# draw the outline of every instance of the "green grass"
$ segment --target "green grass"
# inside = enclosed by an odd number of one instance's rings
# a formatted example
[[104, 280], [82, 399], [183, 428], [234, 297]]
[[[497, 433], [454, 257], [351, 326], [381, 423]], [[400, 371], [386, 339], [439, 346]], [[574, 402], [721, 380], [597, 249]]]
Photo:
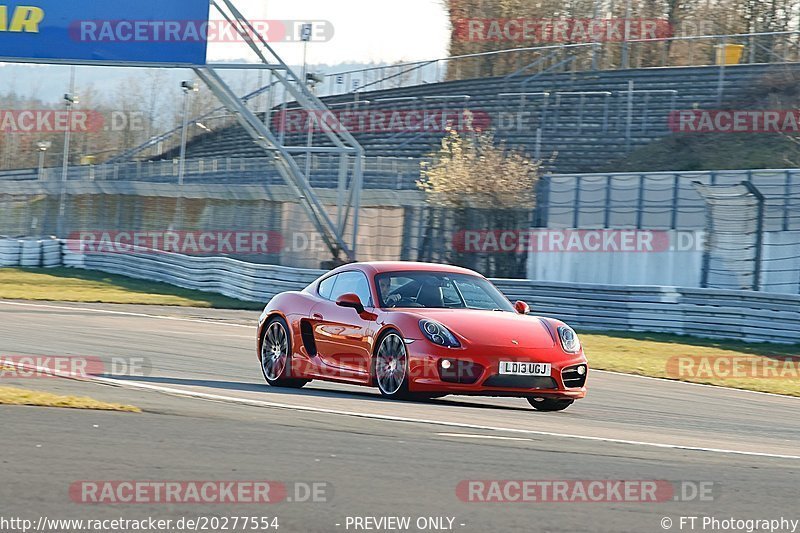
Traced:
[[592, 368], [653, 377], [657, 377], [779, 394], [800, 396], [800, 378], [768, 378], [750, 377], [735, 378], [679, 377], [667, 371], [667, 362], [674, 356], [696, 356], [712, 358], [722, 356], [744, 356], [756, 358], [800, 357], [800, 345], [756, 344], [735, 341], [703, 339], [692, 337], [664, 334], [611, 332], [607, 334], [581, 333], [581, 339]]
[[0, 270], [0, 299], [48, 300], [52, 301], [163, 305], [229, 309], [248, 309], [259, 310], [263, 308], [263, 304], [242, 301], [217, 294], [181, 288], [169, 284], [137, 279], [94, 271], [67, 268], [37, 269], [4, 268]]

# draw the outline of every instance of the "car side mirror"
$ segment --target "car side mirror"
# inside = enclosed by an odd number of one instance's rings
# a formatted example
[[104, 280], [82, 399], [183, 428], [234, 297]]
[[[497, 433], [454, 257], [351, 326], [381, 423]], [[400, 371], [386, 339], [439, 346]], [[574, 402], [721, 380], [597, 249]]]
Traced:
[[357, 294], [351, 293], [346, 293], [341, 295], [340, 295], [336, 301], [336, 304], [341, 307], [347, 307], [355, 309], [358, 314], [364, 313], [365, 309]]
[[527, 314], [530, 312], [530, 308], [528, 304], [524, 301], [520, 300], [517, 300], [514, 305], [515, 310], [520, 314]]

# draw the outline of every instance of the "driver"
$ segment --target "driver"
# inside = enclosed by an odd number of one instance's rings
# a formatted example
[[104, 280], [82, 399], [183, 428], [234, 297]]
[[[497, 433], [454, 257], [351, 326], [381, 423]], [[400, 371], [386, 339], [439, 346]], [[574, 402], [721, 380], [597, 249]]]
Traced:
[[385, 306], [393, 306], [401, 300], [401, 295], [396, 293], [391, 293], [391, 279], [388, 277], [381, 277], [379, 280], [379, 288], [382, 300]]

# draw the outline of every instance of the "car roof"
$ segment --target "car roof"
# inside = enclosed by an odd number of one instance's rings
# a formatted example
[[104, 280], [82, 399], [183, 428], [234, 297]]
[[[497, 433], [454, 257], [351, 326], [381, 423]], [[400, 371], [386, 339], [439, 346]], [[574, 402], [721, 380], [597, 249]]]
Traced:
[[476, 272], [469, 269], [451, 265], [431, 263], [406, 261], [375, 261], [373, 262], [364, 262], [352, 263], [338, 267], [334, 272], [344, 271], [355, 267], [373, 275], [387, 272], [410, 271], [424, 271], [444, 273], [456, 273], [483, 277]]

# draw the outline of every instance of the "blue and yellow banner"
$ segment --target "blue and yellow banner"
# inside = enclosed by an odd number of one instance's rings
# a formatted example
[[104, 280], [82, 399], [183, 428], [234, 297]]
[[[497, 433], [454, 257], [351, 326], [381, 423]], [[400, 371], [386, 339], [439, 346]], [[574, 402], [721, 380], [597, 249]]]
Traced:
[[26, 0], [11, 2], [0, 0], [0, 61], [89, 61], [105, 63], [154, 63], [203, 65], [206, 61], [209, 4], [208, 0]]

